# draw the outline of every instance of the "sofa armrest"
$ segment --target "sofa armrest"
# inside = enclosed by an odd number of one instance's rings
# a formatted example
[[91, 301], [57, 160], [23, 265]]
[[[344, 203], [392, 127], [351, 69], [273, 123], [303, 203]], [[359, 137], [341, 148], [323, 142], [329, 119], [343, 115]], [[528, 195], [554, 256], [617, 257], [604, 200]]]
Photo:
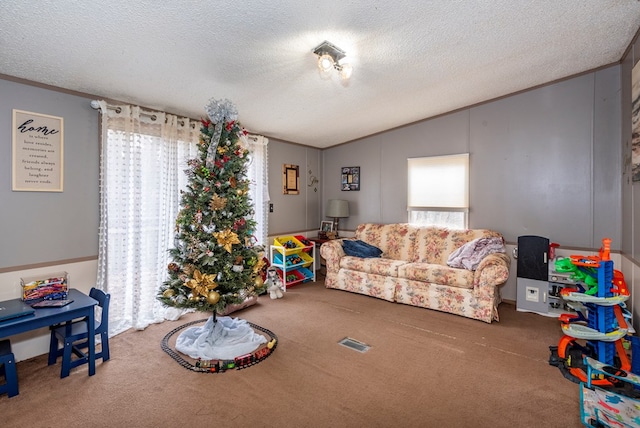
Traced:
[[343, 250], [342, 243], [343, 239], [334, 239], [326, 242], [321, 245], [320, 250], [320, 254], [325, 261], [328, 276], [331, 273], [337, 274], [340, 264], [340, 259], [346, 255]]
[[483, 258], [474, 273], [474, 288], [476, 289], [487, 286], [498, 286], [506, 282], [509, 276], [509, 271], [511, 260], [509, 256], [505, 253], [492, 253]]

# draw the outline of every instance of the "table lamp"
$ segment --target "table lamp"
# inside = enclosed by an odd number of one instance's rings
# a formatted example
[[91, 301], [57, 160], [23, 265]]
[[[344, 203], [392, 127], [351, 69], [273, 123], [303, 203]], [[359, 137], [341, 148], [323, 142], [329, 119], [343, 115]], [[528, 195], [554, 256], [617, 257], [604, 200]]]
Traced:
[[344, 218], [349, 217], [349, 208], [348, 201], [344, 200], [334, 199], [328, 200], [325, 216], [333, 218], [333, 230], [336, 234], [336, 237], [338, 237], [338, 230], [339, 218]]

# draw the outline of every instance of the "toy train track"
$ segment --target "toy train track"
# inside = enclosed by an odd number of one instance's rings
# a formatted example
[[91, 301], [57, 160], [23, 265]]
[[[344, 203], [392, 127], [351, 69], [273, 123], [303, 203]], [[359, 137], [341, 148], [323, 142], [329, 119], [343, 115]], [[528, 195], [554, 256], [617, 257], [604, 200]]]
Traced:
[[265, 333], [269, 336], [269, 340], [266, 345], [251, 353], [235, 357], [233, 360], [197, 360], [194, 364], [185, 359], [177, 352], [172, 349], [168, 343], [170, 338], [179, 331], [192, 325], [205, 322], [208, 319], [202, 319], [189, 322], [178, 327], [169, 332], [161, 341], [161, 348], [182, 366], [193, 371], [203, 373], [221, 373], [231, 369], [239, 370], [244, 369], [259, 363], [271, 355], [275, 350], [277, 346], [277, 337], [274, 333], [267, 329], [247, 321], [248, 324], [254, 329]]

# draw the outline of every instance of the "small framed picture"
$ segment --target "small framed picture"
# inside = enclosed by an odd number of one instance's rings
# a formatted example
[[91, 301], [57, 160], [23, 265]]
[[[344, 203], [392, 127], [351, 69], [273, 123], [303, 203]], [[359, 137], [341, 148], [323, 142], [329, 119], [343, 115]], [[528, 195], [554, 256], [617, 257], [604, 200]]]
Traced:
[[321, 224], [320, 231], [327, 233], [328, 232], [332, 232], [333, 230], [333, 222], [331, 221], [322, 221]]
[[341, 191], [360, 191], [360, 167], [341, 167]]
[[283, 172], [283, 194], [288, 194], [297, 195], [300, 193], [299, 186], [299, 166], [297, 165], [283, 164], [282, 170]]

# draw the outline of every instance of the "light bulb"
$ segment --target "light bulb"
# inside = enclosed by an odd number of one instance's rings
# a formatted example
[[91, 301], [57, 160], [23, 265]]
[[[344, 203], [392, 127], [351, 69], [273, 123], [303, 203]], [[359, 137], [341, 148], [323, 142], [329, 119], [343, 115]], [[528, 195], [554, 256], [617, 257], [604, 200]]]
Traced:
[[334, 66], [334, 62], [333, 58], [329, 55], [328, 54], [324, 54], [319, 57], [318, 62], [318, 67], [319, 67], [321, 71], [326, 72], [330, 71], [333, 67]]
[[340, 72], [341, 78], [345, 80], [350, 78], [352, 74], [353, 70], [353, 67], [349, 64], [343, 64], [342, 66], [341, 64]]

